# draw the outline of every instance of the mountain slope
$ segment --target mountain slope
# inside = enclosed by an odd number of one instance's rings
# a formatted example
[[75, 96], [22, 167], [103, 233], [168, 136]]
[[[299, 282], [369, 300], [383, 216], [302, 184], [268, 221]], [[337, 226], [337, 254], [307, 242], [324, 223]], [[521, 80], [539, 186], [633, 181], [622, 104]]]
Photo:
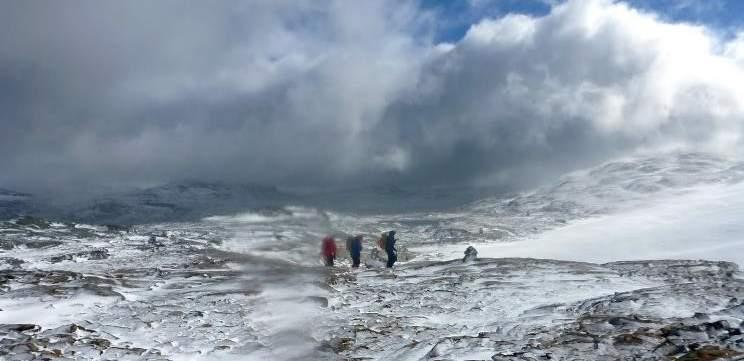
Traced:
[[66, 217], [77, 221], [96, 223], [131, 224], [196, 220], [206, 216], [218, 214], [227, 214], [254, 209], [279, 205], [291, 198], [274, 187], [255, 185], [197, 182], [179, 182], [132, 192], [113, 194], [81, 204], [71, 205], [68, 210], [64, 210]]
[[29, 194], [0, 188], [0, 220], [14, 217], [20, 215], [32, 213], [35, 209], [31, 204], [32, 196]]

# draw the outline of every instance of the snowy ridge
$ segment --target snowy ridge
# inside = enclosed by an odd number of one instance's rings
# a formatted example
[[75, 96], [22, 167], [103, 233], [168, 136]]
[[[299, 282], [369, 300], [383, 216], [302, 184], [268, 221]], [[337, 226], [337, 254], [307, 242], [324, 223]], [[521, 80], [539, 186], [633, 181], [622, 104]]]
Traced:
[[707, 154], [687, 153], [673, 153], [659, 156], [641, 157], [609, 162], [605, 164], [588, 170], [578, 171], [560, 178], [556, 182], [533, 191], [508, 198], [492, 198], [476, 202], [464, 210], [474, 218], [486, 218], [503, 222], [523, 236], [560, 226], [572, 220], [613, 213], [648, 206], [663, 197], [682, 195], [702, 186], [738, 184], [744, 180], [744, 163]]

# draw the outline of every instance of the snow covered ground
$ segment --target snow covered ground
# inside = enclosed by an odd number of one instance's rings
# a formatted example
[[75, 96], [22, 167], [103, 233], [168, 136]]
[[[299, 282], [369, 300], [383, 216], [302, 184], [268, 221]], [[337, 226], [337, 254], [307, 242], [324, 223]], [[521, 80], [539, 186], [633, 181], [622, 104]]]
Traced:
[[[737, 352], [730, 346], [743, 342], [739, 337], [744, 308], [741, 299], [744, 283], [732, 277], [733, 264], [711, 262], [665, 261], [595, 264], [527, 259], [482, 259], [477, 261], [417, 262], [404, 265], [392, 273], [369, 270], [354, 274], [336, 286], [341, 296], [333, 307], [347, 316], [348, 324], [334, 334], [333, 345], [340, 354], [351, 359], [386, 360], [593, 360], [642, 359], [657, 360], [694, 354], [695, 343]], [[716, 328], [709, 324], [725, 319], [727, 323]], [[676, 329], [691, 330], [690, 334], [679, 334]]]
[[[0, 359], [14, 359], [311, 360], [363, 359], [378, 360], [589, 360], [701, 358], [711, 354], [732, 358], [744, 351], [744, 285], [734, 262], [743, 264], [740, 218], [744, 215], [744, 166], [737, 162], [703, 155], [681, 154], [620, 161], [568, 175], [543, 188], [507, 197], [486, 199], [461, 207], [439, 211], [354, 213], [299, 207], [273, 208], [258, 212], [208, 217], [201, 222], [156, 224], [125, 229], [22, 218], [0, 224]], [[366, 235], [362, 269], [351, 270], [343, 248], [336, 269], [320, 266], [319, 239], [326, 234], [360, 234]], [[400, 261], [392, 271], [381, 268], [384, 258], [372, 242], [381, 231], [398, 230]], [[464, 263], [460, 260], [467, 245], [475, 245], [481, 259]]]
[[[700, 259], [730, 261], [744, 266], [744, 183], [731, 185], [725, 184], [696, 187], [692, 189], [686, 189], [684, 193], [654, 198], [648, 206], [617, 213], [572, 221], [566, 225], [530, 236], [520, 242], [473, 242], [482, 257], [529, 257], [592, 262], [607, 262], [625, 260], [654, 259]], [[440, 257], [448, 258], [460, 256], [465, 244], [415, 247], [414, 252], [424, 255], [436, 254]]]
[[39, 219], [0, 223], [3, 250], [0, 262], [0, 359], [16, 360], [43, 358], [63, 358], [81, 360], [197, 360], [206, 359], [229, 360], [302, 359], [331, 359], [327, 352], [316, 349], [324, 329], [318, 317], [328, 291], [322, 269], [302, 266], [287, 262], [222, 251], [214, 247], [229, 235], [210, 224], [164, 224], [137, 228], [127, 231], [112, 231], [102, 227], [66, 224], [51, 224]]

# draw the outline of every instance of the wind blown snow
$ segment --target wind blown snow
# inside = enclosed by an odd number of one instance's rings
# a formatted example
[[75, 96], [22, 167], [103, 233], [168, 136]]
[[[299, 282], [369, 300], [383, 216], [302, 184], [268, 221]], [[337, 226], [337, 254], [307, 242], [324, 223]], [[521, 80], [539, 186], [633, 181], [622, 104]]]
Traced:
[[[729, 261], [744, 265], [744, 184], [704, 186], [686, 190], [684, 194], [669, 195], [654, 199], [643, 207], [614, 214], [573, 221], [567, 225], [526, 238], [523, 242], [514, 242], [475, 244], [481, 257], [526, 257], [593, 262], [598, 263], [627, 260], [652, 259], [700, 259]], [[454, 257], [461, 255], [463, 246], [445, 246], [436, 250], [428, 248], [416, 248], [418, 252], [440, 252]]]

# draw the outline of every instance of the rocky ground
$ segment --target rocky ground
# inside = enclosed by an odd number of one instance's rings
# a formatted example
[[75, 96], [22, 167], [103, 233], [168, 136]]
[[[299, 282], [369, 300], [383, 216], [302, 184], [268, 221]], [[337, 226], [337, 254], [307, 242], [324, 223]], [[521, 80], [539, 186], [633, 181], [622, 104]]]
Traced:
[[603, 265], [528, 259], [483, 259], [465, 263], [460, 260], [404, 264], [394, 271], [367, 270], [357, 273], [339, 272], [334, 283], [342, 297], [331, 307], [346, 315], [350, 322], [329, 344], [348, 360], [713, 360], [744, 359], [744, 283], [736, 277], [737, 267], [732, 263], [697, 261], [663, 261], [611, 263]]
[[[282, 260], [283, 248], [267, 248], [268, 238], [238, 252], [226, 251], [236, 244], [235, 231], [211, 222], [128, 227], [55, 223], [28, 217], [0, 223], [0, 360], [78, 359], [82, 360], [508, 360], [744, 360], [744, 286], [734, 263], [701, 261], [647, 261], [598, 264], [530, 259], [484, 259], [429, 261], [401, 249], [401, 261], [393, 271], [381, 268], [383, 255], [369, 244], [363, 258], [366, 267], [352, 271], [343, 257], [334, 269], [296, 262], [303, 252], [314, 252], [315, 243], [292, 247], [292, 256]], [[237, 238], [267, 237], [287, 242], [305, 225], [293, 218], [281, 232], [275, 220], [252, 226]]]
[[[0, 360], [37, 360], [46, 359], [105, 360], [267, 359], [297, 359], [298, 354], [316, 359], [330, 358], [329, 352], [318, 349], [312, 329], [303, 325], [325, 301], [325, 286], [319, 272], [280, 262], [254, 259], [250, 256], [220, 251], [215, 247], [225, 236], [216, 229], [203, 230], [198, 224], [132, 229], [51, 223], [39, 219], [24, 218], [0, 224], [0, 244], [2, 251], [0, 261]], [[296, 324], [289, 327], [287, 316], [279, 309], [289, 303], [309, 316], [290, 319]], [[293, 281], [299, 285], [295, 292], [283, 292]], [[296, 337], [297, 332], [304, 332], [303, 339]]]

